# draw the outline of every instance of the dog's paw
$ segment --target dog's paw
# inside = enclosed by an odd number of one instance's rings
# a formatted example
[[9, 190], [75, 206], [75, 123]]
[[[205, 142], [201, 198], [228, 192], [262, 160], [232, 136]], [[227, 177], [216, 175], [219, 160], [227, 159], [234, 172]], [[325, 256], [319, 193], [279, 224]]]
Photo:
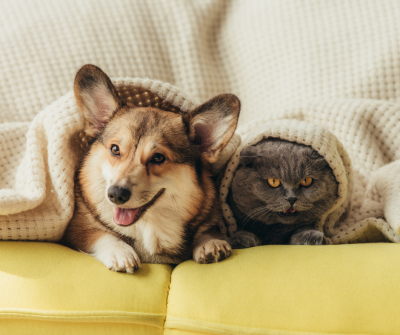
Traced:
[[110, 256], [107, 260], [107, 264], [103, 262], [110, 270], [121, 272], [132, 273], [138, 268], [140, 267], [140, 261], [138, 256], [132, 247], [125, 243], [121, 241], [120, 246], [114, 249]]
[[140, 260], [138, 256], [132, 247], [121, 240], [112, 235], [106, 235], [100, 239], [95, 243], [94, 249], [93, 256], [104, 264], [108, 268], [113, 271], [132, 273], [134, 272], [134, 270], [141, 266]]
[[325, 239], [324, 235], [321, 231], [313, 230], [306, 230], [298, 232], [292, 235], [290, 242], [291, 245], [320, 245], [324, 244]]
[[209, 263], [215, 263], [223, 260], [229, 257], [232, 253], [232, 249], [228, 242], [223, 240], [213, 239], [202, 244], [195, 249], [194, 254], [194, 258], [196, 262], [204, 264]]
[[254, 234], [250, 232], [244, 231], [238, 231], [230, 240], [230, 244], [233, 250], [234, 249], [240, 249], [253, 247], [261, 245], [261, 240]]

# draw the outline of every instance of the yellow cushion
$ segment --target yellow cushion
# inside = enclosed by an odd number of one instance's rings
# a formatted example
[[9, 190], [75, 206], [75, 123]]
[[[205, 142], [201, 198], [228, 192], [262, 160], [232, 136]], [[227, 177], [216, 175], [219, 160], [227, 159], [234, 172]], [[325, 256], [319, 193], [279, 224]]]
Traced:
[[170, 293], [168, 299], [168, 311], [165, 326], [167, 335], [200, 334], [276, 334], [282, 335], [297, 334], [400, 334], [400, 245], [383, 243], [333, 246], [266, 246], [234, 251], [232, 257], [218, 264], [203, 265], [190, 261], [181, 264], [175, 268], [172, 274]]
[[72, 334], [162, 334], [166, 311], [166, 304], [172, 267], [166, 265], [155, 265], [143, 264], [141, 269], [133, 275], [112, 272], [92, 257], [53, 243], [15, 242], [0, 242], [0, 334], [53, 334], [57, 333]]

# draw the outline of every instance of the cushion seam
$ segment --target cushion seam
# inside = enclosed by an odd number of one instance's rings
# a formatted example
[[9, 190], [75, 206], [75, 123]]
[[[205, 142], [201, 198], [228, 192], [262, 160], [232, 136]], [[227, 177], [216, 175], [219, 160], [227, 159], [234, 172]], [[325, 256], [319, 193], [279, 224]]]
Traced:
[[22, 318], [45, 319], [64, 320], [73, 319], [77, 321], [81, 320], [100, 319], [119, 319], [123, 318], [129, 322], [134, 322], [134, 320], [148, 320], [161, 321], [165, 322], [165, 315], [161, 314], [147, 315], [136, 314], [135, 312], [125, 312], [103, 311], [90, 312], [84, 311], [56, 311], [58, 312], [50, 311], [28, 310], [13, 310], [11, 309], [5, 310], [0, 309], [0, 319], [8, 318], [11, 316]]
[[166, 300], [166, 314], [164, 318], [163, 328], [165, 331], [165, 326], [166, 318], [168, 314], [168, 310], [169, 302], [170, 293], [172, 281], [172, 275], [176, 267], [176, 265], [170, 272], [169, 284], [168, 284]]
[[[199, 328], [208, 329], [212, 331], [216, 331], [220, 333], [228, 334], [241, 335], [245, 335], [248, 333], [239, 332], [232, 330], [228, 330], [228, 331], [220, 329], [206, 325], [200, 325], [196, 323], [191, 319], [181, 318], [173, 316], [175, 318], [181, 320], [166, 320], [164, 324], [164, 329], [175, 329], [173, 328], [165, 328], [165, 323], [168, 322], [185, 324], [194, 326]], [[263, 328], [243, 326], [238, 326], [241, 327], [246, 328], [254, 330], [258, 329], [266, 331], [275, 332], [280, 335], [288, 334], [319, 335], [341, 335], [341, 333], [319, 332], [296, 331], [290, 330], [284, 330]], [[215, 323], [215, 325], [219, 325], [229, 327], [236, 326], [231, 324]], [[350, 333], [347, 335], [371, 335], [368, 333]], [[209, 321], [204, 321], [198, 320], [201, 322], [207, 322]], [[179, 328], [174, 328], [177, 329]]]

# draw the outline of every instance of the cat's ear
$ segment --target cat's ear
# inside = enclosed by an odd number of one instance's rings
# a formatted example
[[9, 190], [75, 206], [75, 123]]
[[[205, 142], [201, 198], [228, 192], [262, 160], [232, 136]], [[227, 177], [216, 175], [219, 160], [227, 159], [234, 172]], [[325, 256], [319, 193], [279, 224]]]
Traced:
[[238, 120], [240, 109], [240, 101], [234, 94], [223, 94], [215, 97], [190, 112], [182, 114], [182, 119], [188, 130], [189, 139], [197, 146], [204, 160], [212, 163], [216, 162], [221, 151], [227, 144], [235, 132]]
[[110, 79], [101, 69], [93, 65], [87, 64], [78, 71], [75, 78], [74, 87], [74, 91], [75, 99], [79, 108], [83, 113], [85, 120], [85, 131], [88, 136], [95, 137], [111, 118], [115, 112], [121, 105], [122, 103], [115, 88]]
[[256, 158], [260, 156], [259, 149], [257, 146], [248, 146], [240, 152], [240, 162], [242, 165], [246, 165], [249, 166], [253, 164]]

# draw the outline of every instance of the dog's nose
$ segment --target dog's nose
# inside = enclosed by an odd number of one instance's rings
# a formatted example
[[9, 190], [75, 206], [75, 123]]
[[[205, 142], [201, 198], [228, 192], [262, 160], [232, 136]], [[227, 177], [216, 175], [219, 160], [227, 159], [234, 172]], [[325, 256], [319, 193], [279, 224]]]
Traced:
[[116, 204], [123, 204], [128, 201], [131, 195], [131, 193], [128, 189], [115, 186], [113, 186], [109, 188], [108, 192], [108, 196], [111, 202], [115, 203]]
[[295, 197], [290, 197], [286, 199], [290, 204], [290, 205], [294, 206], [293, 205], [297, 200], [297, 198]]

